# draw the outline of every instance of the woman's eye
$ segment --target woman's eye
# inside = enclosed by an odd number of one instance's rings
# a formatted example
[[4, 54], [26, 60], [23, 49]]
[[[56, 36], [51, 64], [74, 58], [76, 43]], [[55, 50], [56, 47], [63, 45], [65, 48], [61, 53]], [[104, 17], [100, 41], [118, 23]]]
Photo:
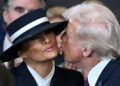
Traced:
[[48, 30], [43, 33], [48, 34], [52, 33], [52, 30]]

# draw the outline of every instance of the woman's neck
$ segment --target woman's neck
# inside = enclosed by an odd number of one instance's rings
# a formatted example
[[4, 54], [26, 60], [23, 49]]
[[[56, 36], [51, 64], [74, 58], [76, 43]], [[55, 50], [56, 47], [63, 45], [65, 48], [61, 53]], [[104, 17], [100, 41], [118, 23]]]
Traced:
[[25, 63], [35, 70], [42, 78], [44, 78], [51, 72], [53, 65], [53, 60], [49, 60], [51, 61], [48, 61], [44, 62], [46, 61], [37, 63], [31, 63], [25, 62]]

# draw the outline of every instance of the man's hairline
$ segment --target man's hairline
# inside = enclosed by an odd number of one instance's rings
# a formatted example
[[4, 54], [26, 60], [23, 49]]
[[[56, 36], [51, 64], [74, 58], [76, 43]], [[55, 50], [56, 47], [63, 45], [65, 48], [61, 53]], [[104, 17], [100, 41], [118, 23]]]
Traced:
[[[8, 0], [4, 3], [3, 8], [3, 10], [7, 10], [9, 7], [10, 1], [12, 0]], [[40, 8], [46, 8], [46, 2], [43, 0], [38, 0], [40, 3]]]

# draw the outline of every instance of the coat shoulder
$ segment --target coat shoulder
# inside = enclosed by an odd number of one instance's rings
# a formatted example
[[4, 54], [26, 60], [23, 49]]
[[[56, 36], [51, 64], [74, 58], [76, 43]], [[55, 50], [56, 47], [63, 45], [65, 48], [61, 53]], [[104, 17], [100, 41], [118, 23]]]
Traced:
[[81, 73], [77, 71], [69, 69], [64, 68], [56, 67], [56, 73], [55, 73], [58, 78], [59, 76], [59, 79], [61, 79], [69, 83], [73, 83], [72, 84], [74, 83], [76, 85], [69, 85], [72, 86], [83, 86], [84, 82], [84, 79]]

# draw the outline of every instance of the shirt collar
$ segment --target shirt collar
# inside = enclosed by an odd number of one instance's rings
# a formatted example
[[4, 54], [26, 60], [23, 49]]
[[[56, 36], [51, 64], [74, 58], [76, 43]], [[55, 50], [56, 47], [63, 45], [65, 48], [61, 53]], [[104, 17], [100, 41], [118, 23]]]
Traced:
[[106, 66], [111, 60], [111, 58], [102, 57], [102, 59], [96, 66], [91, 69], [88, 75], [88, 81], [90, 86], [95, 86], [95, 85], [97, 81], [97, 80], [102, 72], [103, 70]]
[[28, 65], [27, 66], [28, 69], [34, 78], [38, 86], [50, 86], [50, 83], [55, 71], [55, 62], [53, 60], [53, 66], [51, 72], [44, 78], [43, 78], [32, 68]]
[[7, 34], [6, 36], [5, 34], [5, 37], [3, 45], [3, 51], [7, 50], [8, 48], [12, 46], [12, 44], [9, 39]]

